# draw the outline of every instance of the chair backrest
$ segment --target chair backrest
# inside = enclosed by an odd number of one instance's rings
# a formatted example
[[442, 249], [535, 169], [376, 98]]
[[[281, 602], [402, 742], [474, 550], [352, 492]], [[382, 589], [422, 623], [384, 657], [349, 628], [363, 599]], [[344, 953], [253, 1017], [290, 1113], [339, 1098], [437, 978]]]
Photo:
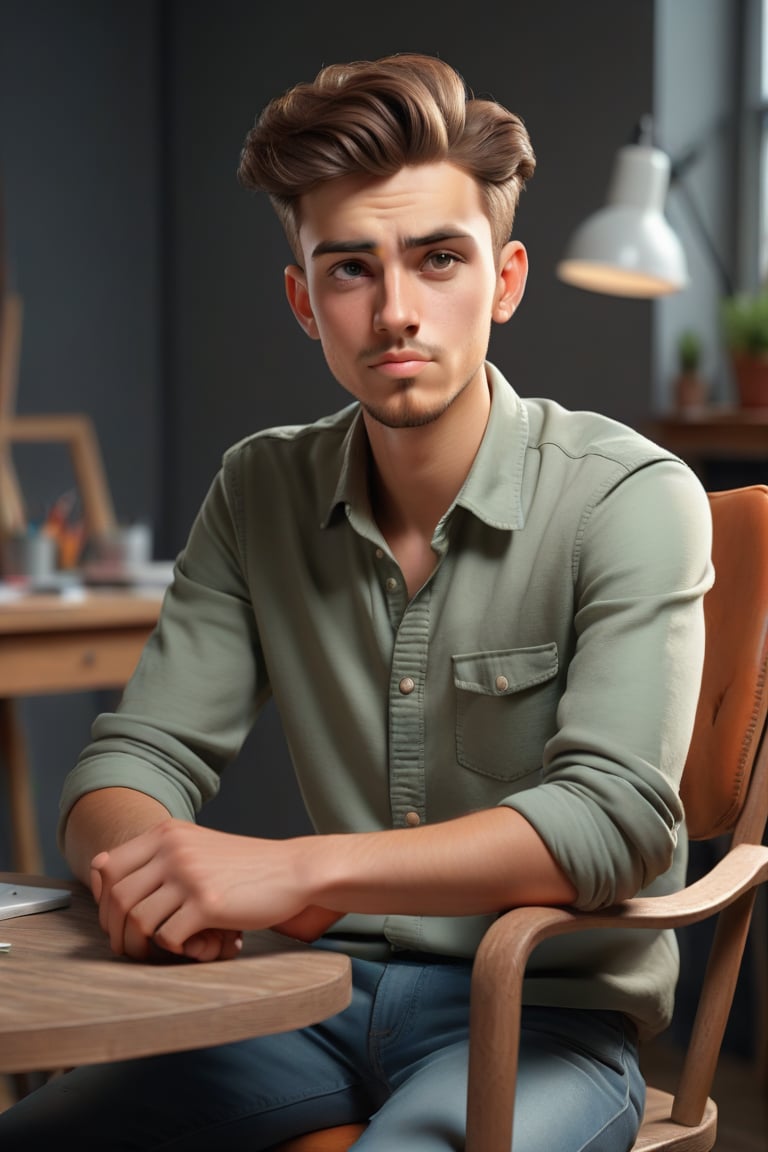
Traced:
[[705, 839], [735, 831], [734, 840], [760, 842], [768, 814], [768, 789], [749, 787], [768, 707], [768, 486], [762, 484], [709, 494], [713, 523], [713, 561], [716, 580], [705, 598], [706, 645], [703, 675], [694, 729], [681, 787], [688, 834], [693, 839]]

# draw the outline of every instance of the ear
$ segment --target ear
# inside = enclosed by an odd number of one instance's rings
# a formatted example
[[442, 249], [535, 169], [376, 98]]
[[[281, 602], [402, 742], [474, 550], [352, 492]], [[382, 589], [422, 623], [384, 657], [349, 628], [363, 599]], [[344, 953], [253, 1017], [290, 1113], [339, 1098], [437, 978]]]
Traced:
[[519, 241], [510, 241], [502, 250], [499, 259], [499, 280], [492, 315], [493, 322], [505, 323], [512, 317], [524, 294], [527, 279], [528, 267], [527, 251]]
[[311, 305], [307, 284], [306, 273], [297, 265], [290, 265], [285, 270], [285, 288], [288, 301], [295, 316], [300, 325], [307, 335], [316, 340], [320, 338]]

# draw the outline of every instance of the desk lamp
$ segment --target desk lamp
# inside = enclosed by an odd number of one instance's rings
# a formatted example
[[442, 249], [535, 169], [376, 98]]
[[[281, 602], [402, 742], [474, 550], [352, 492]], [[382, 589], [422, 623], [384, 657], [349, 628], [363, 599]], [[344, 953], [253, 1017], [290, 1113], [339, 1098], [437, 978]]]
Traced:
[[681, 243], [664, 216], [664, 204], [671, 177], [670, 156], [652, 144], [652, 120], [646, 115], [639, 123], [634, 142], [620, 148], [615, 161], [606, 206], [591, 216], [576, 230], [555, 272], [562, 281], [591, 291], [627, 297], [652, 298], [677, 292], [688, 285], [687, 263]]

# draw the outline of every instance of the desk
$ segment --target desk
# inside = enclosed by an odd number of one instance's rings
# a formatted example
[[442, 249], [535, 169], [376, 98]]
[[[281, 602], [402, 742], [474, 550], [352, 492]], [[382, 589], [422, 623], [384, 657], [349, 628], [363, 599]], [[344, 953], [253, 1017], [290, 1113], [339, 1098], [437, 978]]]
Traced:
[[26, 696], [124, 687], [134, 669], [144, 645], [157, 620], [164, 589], [141, 591], [93, 590], [79, 600], [60, 596], [29, 595], [0, 605], [0, 755], [6, 766], [13, 845], [13, 864], [20, 872], [39, 872], [43, 870], [25, 741], [14, 699]]
[[[203, 964], [183, 961], [147, 965], [113, 955], [98, 923], [96, 908], [87, 890], [74, 883], [62, 885], [74, 889], [72, 907], [0, 921], [0, 939], [11, 943], [10, 953], [0, 955], [0, 986], [6, 990], [0, 997], [0, 1072], [28, 1072], [184, 1050], [302, 1027], [322, 1020], [346, 1008], [351, 1000], [351, 967], [347, 955], [310, 948], [268, 931], [245, 934], [244, 953], [232, 960]], [[61, 886], [61, 881], [1, 872], [0, 880]]]
[[705, 459], [764, 459], [768, 468], [768, 410], [760, 409], [710, 407], [684, 414], [657, 418], [643, 430], [650, 439], [680, 456], [696, 468]]

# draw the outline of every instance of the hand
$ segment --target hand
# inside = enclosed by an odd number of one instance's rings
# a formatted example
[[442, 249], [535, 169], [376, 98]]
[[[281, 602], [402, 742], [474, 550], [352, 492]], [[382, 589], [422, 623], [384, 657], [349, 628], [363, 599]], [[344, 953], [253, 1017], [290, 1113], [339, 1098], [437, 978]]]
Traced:
[[[208, 929], [198, 933], [187, 940], [184, 945], [184, 955], [188, 958], [203, 962], [232, 959], [243, 950], [243, 936], [242, 931], [214, 929]], [[170, 954], [153, 940], [150, 946], [150, 958], [163, 959]]]
[[[241, 930], [282, 925], [312, 938], [312, 924], [319, 921], [311, 908], [311, 893], [301, 878], [310, 871], [301, 861], [300, 840], [274, 841], [226, 834], [172, 818], [92, 860], [91, 885], [99, 906], [99, 919], [114, 952], [140, 959], [149, 958], [155, 945], [175, 954], [202, 960], [228, 957], [238, 952]], [[331, 922], [340, 914], [324, 912], [320, 922]]]
[[[194, 959], [203, 960], [230, 959], [242, 950], [242, 932], [226, 933], [219, 930], [211, 930], [190, 938], [185, 945], [185, 954]], [[134, 959], [155, 960], [161, 963], [173, 955], [159, 946], [153, 939], [144, 945], [140, 945], [138, 950], [134, 955]], [[100, 871], [91, 865], [91, 888], [95, 903], [99, 905], [102, 889], [102, 880]]]
[[289, 920], [279, 924], [272, 925], [273, 930], [297, 940], [309, 943], [319, 938], [334, 923], [341, 917], [341, 913], [313, 905], [306, 908], [296, 916]]

